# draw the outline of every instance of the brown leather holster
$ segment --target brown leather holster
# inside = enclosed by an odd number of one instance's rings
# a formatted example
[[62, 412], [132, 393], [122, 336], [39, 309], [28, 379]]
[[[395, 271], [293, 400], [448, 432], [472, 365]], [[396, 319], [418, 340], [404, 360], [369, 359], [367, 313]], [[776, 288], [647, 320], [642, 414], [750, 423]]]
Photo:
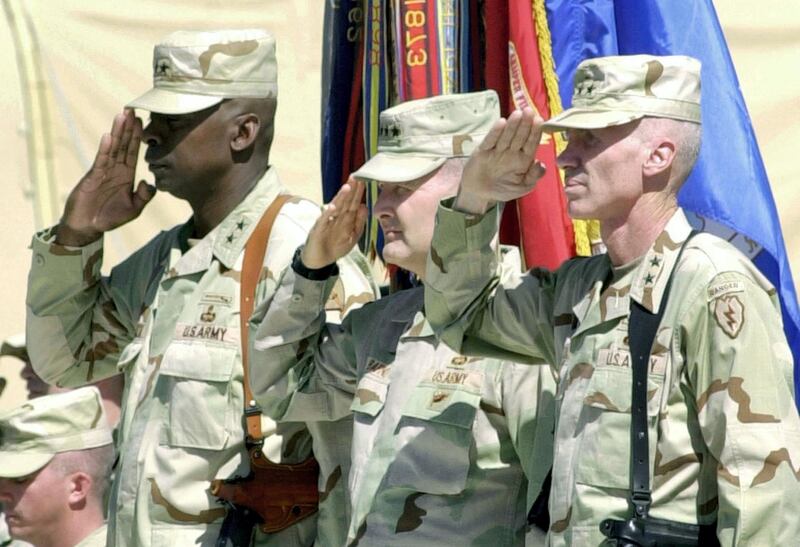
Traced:
[[318, 485], [319, 465], [313, 456], [298, 464], [278, 464], [269, 460], [261, 450], [264, 436], [261, 427], [261, 410], [255, 401], [250, 388], [248, 360], [248, 324], [253, 310], [256, 284], [261, 271], [271, 228], [280, 209], [292, 196], [280, 194], [265, 212], [246, 244], [241, 278], [240, 299], [240, 326], [242, 351], [245, 429], [251, 472], [247, 477], [212, 480], [209, 492], [224, 502], [256, 512], [260, 517], [259, 529], [266, 534], [278, 532], [315, 513], [318, 509], [319, 497]]
[[317, 511], [319, 500], [318, 482], [319, 466], [313, 456], [298, 464], [276, 464], [267, 459], [258, 448], [251, 448], [250, 455], [251, 474], [245, 478], [212, 481], [210, 490], [212, 495], [238, 506], [246, 507], [259, 514], [263, 522], [258, 525], [263, 533], [272, 533], [280, 531], [311, 515]]

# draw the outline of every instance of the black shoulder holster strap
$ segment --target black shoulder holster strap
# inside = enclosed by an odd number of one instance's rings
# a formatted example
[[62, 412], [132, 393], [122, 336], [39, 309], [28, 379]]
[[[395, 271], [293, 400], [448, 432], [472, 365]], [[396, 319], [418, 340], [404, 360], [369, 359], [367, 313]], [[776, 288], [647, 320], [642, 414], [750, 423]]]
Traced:
[[660, 546], [709, 547], [719, 546], [716, 534], [716, 523], [697, 525], [649, 517], [651, 501], [647, 401], [647, 379], [651, 349], [661, 320], [666, 308], [673, 278], [684, 250], [689, 241], [697, 232], [693, 231], [683, 243], [665, 288], [657, 313], [651, 314], [637, 302], [631, 300], [628, 330], [632, 372], [630, 444], [631, 448], [630, 471], [630, 495], [631, 517], [626, 520], [605, 519], [600, 524], [600, 530], [610, 540], [609, 545], [629, 547], [656, 547]]
[[628, 328], [628, 333], [632, 372], [630, 444], [631, 448], [630, 473], [630, 501], [634, 517], [643, 518], [647, 517], [651, 503], [647, 400], [647, 382], [650, 354], [657, 331], [667, 305], [673, 278], [686, 245], [696, 232], [692, 231], [682, 245], [663, 293], [657, 313], [652, 313], [631, 298]]

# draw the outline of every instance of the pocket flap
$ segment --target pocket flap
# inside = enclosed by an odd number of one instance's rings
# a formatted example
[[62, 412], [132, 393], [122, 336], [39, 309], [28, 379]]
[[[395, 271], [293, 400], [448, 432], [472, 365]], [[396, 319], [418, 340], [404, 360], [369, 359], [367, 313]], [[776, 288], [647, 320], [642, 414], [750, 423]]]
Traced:
[[[596, 367], [589, 382], [584, 400], [585, 405], [614, 412], [631, 413], [632, 370], [627, 367]], [[648, 414], [652, 416], [658, 413], [659, 402], [655, 396], [663, 381], [663, 376], [657, 376], [658, 382], [654, 380], [654, 374], [648, 374], [647, 384]]]
[[207, 346], [195, 343], [173, 342], [168, 348], [163, 357], [160, 370], [161, 375], [205, 381], [226, 382], [231, 380], [238, 353], [238, 347]]
[[373, 374], [368, 373], [360, 379], [357, 385], [352, 404], [350, 408], [355, 412], [359, 412], [373, 417], [380, 413], [384, 405], [388, 389], [388, 384], [385, 380], [378, 378]]
[[410, 398], [403, 411], [403, 415], [433, 422], [451, 425], [471, 430], [480, 402], [481, 394], [459, 389], [429, 385], [419, 385], [414, 389]]

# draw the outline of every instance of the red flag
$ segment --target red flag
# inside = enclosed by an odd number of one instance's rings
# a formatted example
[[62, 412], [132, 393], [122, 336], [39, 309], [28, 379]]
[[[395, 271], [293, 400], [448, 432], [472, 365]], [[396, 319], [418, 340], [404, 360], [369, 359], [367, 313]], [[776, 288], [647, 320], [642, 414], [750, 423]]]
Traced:
[[[575, 241], [573, 225], [567, 214], [560, 173], [556, 166], [556, 151], [554, 139], [545, 134], [536, 155], [537, 159], [548, 167], [546, 172], [533, 191], [517, 201], [517, 213], [520, 231], [520, 243], [527, 267], [540, 266], [555, 269], [565, 260], [575, 255]], [[531, 2], [508, 0], [509, 14], [509, 29], [508, 52], [511, 99], [516, 108], [533, 107], [545, 120], [551, 116], [548, 101], [548, 93], [535, 21]]]

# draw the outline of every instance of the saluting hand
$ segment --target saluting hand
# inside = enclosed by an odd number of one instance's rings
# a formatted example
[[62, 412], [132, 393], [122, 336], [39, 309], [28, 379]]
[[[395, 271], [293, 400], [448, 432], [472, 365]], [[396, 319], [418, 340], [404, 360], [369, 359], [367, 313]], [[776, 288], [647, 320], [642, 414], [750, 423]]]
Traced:
[[122, 225], [137, 217], [155, 193], [155, 188], [141, 180], [134, 190], [133, 184], [140, 143], [142, 139], [142, 121], [135, 117], [132, 109], [126, 109], [115, 117], [110, 134], [104, 134], [101, 139], [96, 157], [92, 166], [72, 191], [67, 200], [62, 218], [57, 229], [56, 242], [63, 245], [82, 246], [100, 238], [103, 233]]
[[530, 107], [523, 110], [516, 110], [506, 119], [501, 118], [497, 121], [467, 162], [462, 177], [459, 193], [454, 203], [455, 208], [465, 212], [479, 214], [483, 213], [497, 202], [511, 201], [524, 195], [531, 191], [545, 170], [545, 166], [534, 159], [541, 138], [543, 121]]
[[304, 266], [310, 269], [319, 269], [331, 264], [348, 253], [356, 243], [363, 232], [367, 215], [367, 208], [362, 202], [365, 184], [351, 177], [342, 187], [330, 203], [326, 206], [310, 231], [301, 255], [301, 259]]

